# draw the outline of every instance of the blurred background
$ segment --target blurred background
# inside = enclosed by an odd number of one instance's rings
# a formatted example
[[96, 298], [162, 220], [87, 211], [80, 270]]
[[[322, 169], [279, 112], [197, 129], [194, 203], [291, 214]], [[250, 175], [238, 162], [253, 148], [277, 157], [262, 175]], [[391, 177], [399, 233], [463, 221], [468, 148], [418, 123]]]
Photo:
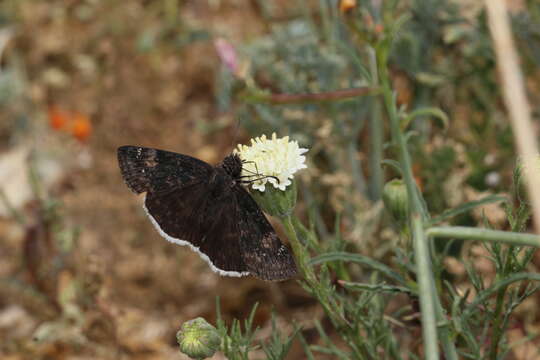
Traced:
[[[379, 166], [383, 151], [393, 156], [382, 135], [372, 123], [385, 121], [380, 102], [369, 96], [342, 101], [275, 106], [265, 96], [270, 93], [314, 93], [370, 86], [376, 82], [373, 54], [355, 44], [373, 43], [382, 30], [384, 1], [357, 1], [350, 9], [337, 1], [179, 0], [51, 0], [47, 1], [3, 0], [0, 4], [0, 341], [1, 359], [180, 359], [174, 335], [182, 322], [200, 316], [216, 321], [216, 296], [220, 297], [224, 319], [245, 318], [256, 301], [260, 303], [255, 320], [262, 339], [270, 333], [270, 313], [275, 308], [278, 325], [285, 332], [292, 331], [292, 320], [305, 325], [304, 336], [310, 341], [320, 341], [309, 320], [324, 318], [321, 308], [295, 281], [269, 283], [249, 278], [218, 277], [195, 253], [162, 240], [145, 217], [140, 200], [127, 189], [121, 178], [116, 159], [116, 148], [127, 144], [154, 147], [191, 155], [216, 164], [237, 145], [262, 134], [288, 135], [309, 149], [309, 169], [302, 174], [298, 214], [315, 228], [329, 250], [349, 249], [388, 262], [399, 240], [384, 213], [380, 199], [383, 182], [396, 174]], [[415, 136], [411, 138], [415, 175], [433, 214], [485, 195], [509, 192], [515, 160], [511, 133], [500, 98], [494, 59], [481, 1], [411, 0], [392, 6], [409, 18], [392, 52], [390, 70], [401, 108], [411, 110], [423, 106], [438, 106], [449, 115], [449, 127], [442, 121], [415, 121]], [[540, 7], [535, 1], [509, 1], [535, 119], [540, 111]], [[481, 211], [466, 213], [453, 221], [457, 225], [488, 223], [503, 229], [508, 227], [503, 208], [491, 204]], [[458, 246], [446, 266], [457, 283], [466, 281], [466, 270], [456, 259], [463, 250]], [[538, 329], [537, 297], [523, 307], [529, 325]], [[403, 343], [413, 343], [420, 333], [419, 323], [411, 322]], [[358, 38], [352, 39], [345, 26], [354, 7]], [[303, 358], [301, 346], [295, 342], [289, 358]], [[489, 276], [492, 264], [478, 259], [477, 264]], [[475, 248], [466, 251], [482, 259], [487, 253]]]

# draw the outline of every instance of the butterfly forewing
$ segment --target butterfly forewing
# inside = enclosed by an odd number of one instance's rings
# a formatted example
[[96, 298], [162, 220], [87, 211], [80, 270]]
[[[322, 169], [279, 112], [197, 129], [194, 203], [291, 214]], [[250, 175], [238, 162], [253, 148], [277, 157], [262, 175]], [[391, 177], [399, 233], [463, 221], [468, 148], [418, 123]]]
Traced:
[[251, 274], [264, 280], [284, 280], [295, 276], [297, 272], [293, 257], [288, 249], [281, 242], [270, 224], [256, 203], [242, 186], [239, 180], [242, 163], [237, 155], [228, 155], [221, 164], [214, 167], [200, 160], [189, 156], [156, 149], [132, 146], [123, 146], [118, 149], [118, 160], [122, 175], [129, 188], [136, 193], [146, 193], [145, 202], [145, 209], [153, 224], [162, 236], [172, 242], [182, 245], [188, 245], [210, 264], [213, 270], [223, 275], [240, 276]]
[[189, 156], [167, 151], [150, 148], [131, 146], [123, 146], [118, 149], [118, 160], [120, 169], [125, 182], [132, 191], [139, 194], [144, 192], [165, 193], [192, 184], [207, 180], [214, 171], [212, 166], [200, 160]]

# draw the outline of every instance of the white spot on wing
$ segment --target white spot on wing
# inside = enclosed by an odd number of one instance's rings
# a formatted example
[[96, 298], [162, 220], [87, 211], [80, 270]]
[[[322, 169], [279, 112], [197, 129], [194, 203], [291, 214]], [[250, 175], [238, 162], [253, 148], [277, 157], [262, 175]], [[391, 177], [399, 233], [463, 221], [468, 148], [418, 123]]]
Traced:
[[174, 238], [170, 236], [162, 230], [160, 226], [155, 219], [150, 213], [146, 207], [145, 202], [143, 202], [143, 207], [147, 215], [158, 232], [163, 237], [168, 241], [182, 246], [187, 246], [191, 248], [195, 252], [205, 261], [207, 262], [212, 270], [222, 276], [240, 277], [249, 275], [249, 272], [245, 272], [227, 271], [217, 268], [212, 262], [208, 256], [199, 250], [200, 249], [187, 241]]

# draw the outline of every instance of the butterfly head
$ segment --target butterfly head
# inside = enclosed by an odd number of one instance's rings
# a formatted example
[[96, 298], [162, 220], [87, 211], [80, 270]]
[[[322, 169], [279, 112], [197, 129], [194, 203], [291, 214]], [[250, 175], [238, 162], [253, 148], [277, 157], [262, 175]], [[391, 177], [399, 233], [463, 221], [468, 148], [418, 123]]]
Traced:
[[241, 175], [242, 169], [242, 161], [239, 155], [235, 153], [232, 153], [223, 159], [223, 160], [219, 166], [223, 168], [226, 172], [228, 174], [234, 179], [239, 179]]

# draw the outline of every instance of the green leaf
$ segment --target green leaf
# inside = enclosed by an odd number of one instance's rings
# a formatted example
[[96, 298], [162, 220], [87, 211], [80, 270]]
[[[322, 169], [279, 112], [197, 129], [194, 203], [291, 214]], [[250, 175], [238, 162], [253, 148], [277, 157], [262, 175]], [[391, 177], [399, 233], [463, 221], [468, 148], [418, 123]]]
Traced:
[[433, 117], [439, 120], [445, 130], [448, 128], [449, 122], [448, 116], [441, 109], [433, 107], [425, 107], [427, 108], [422, 108], [415, 110], [409, 114], [401, 120], [401, 129], [404, 130], [408, 127], [414, 118], [419, 117], [427, 117], [425, 116]]
[[515, 282], [526, 280], [540, 281], [540, 274], [534, 273], [518, 273], [510, 276], [495, 283], [488, 288], [478, 293], [476, 297], [467, 307], [462, 316], [463, 322], [479, 308], [477, 307], [490, 297], [496, 294], [501, 288], [506, 287]]
[[509, 201], [506, 197], [499, 195], [490, 195], [481, 199], [473, 201], [468, 202], [460, 205], [452, 209], [447, 210], [440, 215], [435, 217], [431, 219], [429, 226], [435, 225], [436, 224], [447, 220], [458, 215], [465, 213], [479, 206], [491, 203]]
[[355, 282], [339, 281], [340, 285], [350, 290], [357, 291], [361, 291], [384, 292], [394, 292], [412, 294], [416, 294], [414, 291], [408, 288], [399, 286], [386, 285], [385, 283], [375, 284], [359, 283]]
[[298, 334], [298, 336], [299, 340], [302, 346], [307, 359], [308, 360], [315, 360], [315, 358], [310, 348], [310, 345], [309, 345], [304, 337], [300, 331]]
[[285, 359], [292, 345], [293, 341], [298, 334], [301, 329], [301, 327], [295, 324], [294, 330], [292, 334], [283, 336], [281, 332], [278, 328], [276, 322], [276, 316], [274, 312], [272, 312], [271, 319], [272, 332], [271, 333], [270, 339], [267, 344], [261, 341], [261, 346], [266, 356], [267, 360], [281, 360]]
[[381, 273], [387, 277], [394, 280], [403, 285], [407, 285], [407, 281], [399, 274], [384, 264], [370, 258], [362, 255], [345, 252], [332, 252], [320, 255], [311, 259], [308, 264], [311, 266], [334, 261], [339, 261], [352, 262], [360, 264], [365, 265]]
[[403, 175], [403, 174], [400, 163], [394, 160], [390, 159], [385, 159], [381, 161], [381, 165], [385, 165], [391, 167], [397, 171], [399, 173], [397, 174]]

